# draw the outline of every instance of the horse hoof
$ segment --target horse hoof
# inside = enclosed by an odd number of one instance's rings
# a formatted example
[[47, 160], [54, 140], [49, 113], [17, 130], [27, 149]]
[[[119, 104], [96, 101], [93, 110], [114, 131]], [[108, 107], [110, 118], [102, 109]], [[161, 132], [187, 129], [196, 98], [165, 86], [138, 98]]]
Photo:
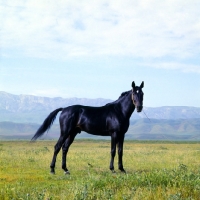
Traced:
[[51, 171], [50, 174], [55, 175], [55, 172]]
[[65, 171], [64, 174], [66, 175], [70, 175], [70, 172], [69, 171]]
[[111, 173], [116, 173], [116, 171], [114, 170], [110, 170], [113, 172]]

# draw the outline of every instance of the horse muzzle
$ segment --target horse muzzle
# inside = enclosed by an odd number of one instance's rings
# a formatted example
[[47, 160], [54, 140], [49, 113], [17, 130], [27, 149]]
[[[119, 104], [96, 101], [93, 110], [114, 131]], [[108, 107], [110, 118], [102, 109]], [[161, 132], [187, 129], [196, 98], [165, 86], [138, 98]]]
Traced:
[[137, 106], [136, 110], [137, 108], [137, 112], [141, 112], [143, 108], [143, 106]]

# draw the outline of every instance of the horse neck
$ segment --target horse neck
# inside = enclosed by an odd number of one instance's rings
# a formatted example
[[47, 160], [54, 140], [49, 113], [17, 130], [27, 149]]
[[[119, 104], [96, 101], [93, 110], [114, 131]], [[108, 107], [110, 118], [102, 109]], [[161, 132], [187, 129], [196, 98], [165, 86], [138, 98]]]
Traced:
[[120, 106], [121, 106], [122, 112], [123, 113], [125, 117], [130, 118], [132, 114], [134, 111], [135, 107], [133, 103], [131, 95], [132, 95], [131, 90], [129, 93], [122, 98], [119, 102]]

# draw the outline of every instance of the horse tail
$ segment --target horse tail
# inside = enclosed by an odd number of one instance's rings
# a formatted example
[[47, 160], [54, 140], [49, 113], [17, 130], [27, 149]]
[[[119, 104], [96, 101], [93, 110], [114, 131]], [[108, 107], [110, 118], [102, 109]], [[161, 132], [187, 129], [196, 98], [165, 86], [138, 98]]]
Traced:
[[31, 140], [32, 141], [36, 140], [37, 138], [42, 136], [45, 132], [49, 130], [55, 119], [57, 114], [59, 114], [57, 113], [63, 110], [63, 108], [59, 108], [50, 113], [48, 117], [45, 119], [43, 123], [37, 131]]

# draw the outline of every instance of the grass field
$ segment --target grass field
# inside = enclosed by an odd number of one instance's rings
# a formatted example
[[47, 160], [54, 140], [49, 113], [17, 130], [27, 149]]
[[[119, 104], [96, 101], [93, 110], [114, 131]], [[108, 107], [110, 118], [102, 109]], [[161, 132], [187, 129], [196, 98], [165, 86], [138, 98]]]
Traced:
[[79, 200], [84, 199], [120, 199], [131, 199], [142, 200], [146, 199], [165, 200], [185, 200], [200, 199], [200, 142], [192, 143], [154, 142], [141, 142], [125, 141], [124, 150], [124, 164], [127, 174], [124, 174], [117, 170], [117, 155], [115, 161], [115, 165], [116, 173], [111, 173], [109, 169], [110, 153], [110, 141], [98, 141], [76, 140], [72, 145], [68, 154], [68, 165], [71, 175], [65, 175], [61, 169], [61, 152], [59, 154], [56, 165], [56, 175], [51, 175], [49, 167], [52, 158], [54, 146], [57, 141], [39, 141], [32, 143], [25, 141], [0, 141], [0, 200], [21, 199], [75, 199]]

